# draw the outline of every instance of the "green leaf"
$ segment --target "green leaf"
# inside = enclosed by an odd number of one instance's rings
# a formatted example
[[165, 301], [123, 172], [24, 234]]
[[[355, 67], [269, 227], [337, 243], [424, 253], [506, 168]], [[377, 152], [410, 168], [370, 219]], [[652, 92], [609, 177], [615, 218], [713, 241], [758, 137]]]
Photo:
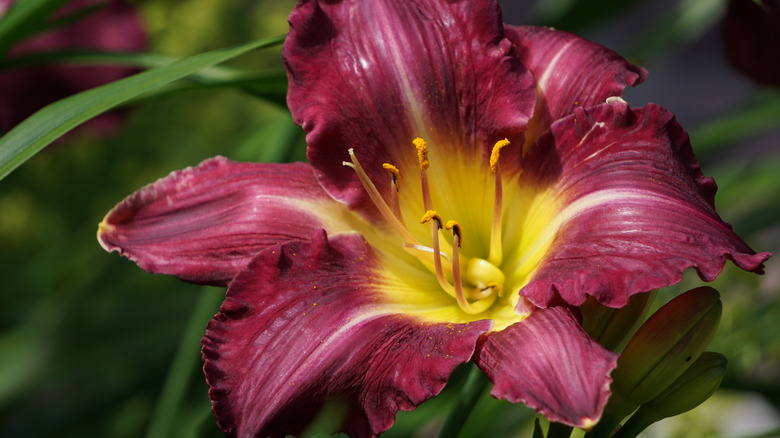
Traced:
[[480, 398], [490, 382], [486, 375], [474, 364], [472, 367], [455, 405], [450, 412], [440, 432], [439, 437], [443, 438], [456, 437], [460, 435], [463, 427]]
[[572, 427], [559, 423], [551, 422], [549, 426], [548, 431], [547, 438], [568, 438], [571, 436], [573, 429]]
[[579, 32], [585, 29], [594, 27], [599, 23], [618, 15], [624, 10], [644, 2], [644, 0], [593, 0], [585, 2], [570, 0], [542, 0], [535, 3], [530, 13], [532, 23], [542, 24], [563, 30], [574, 32]]
[[648, 30], [627, 41], [628, 47], [620, 51], [629, 54], [631, 58], [643, 60], [651, 59], [694, 41], [714, 26], [724, 15], [726, 2], [718, 0], [679, 0], [671, 7], [667, 7], [664, 13], [647, 27]]
[[23, 163], [49, 144], [73, 128], [88, 120], [129, 100], [160, 88], [172, 82], [190, 75], [202, 69], [236, 57], [254, 49], [275, 45], [284, 41], [284, 35], [256, 40], [236, 47], [220, 49], [181, 59], [166, 66], [143, 72], [127, 78], [71, 96], [44, 107], [0, 138], [0, 179], [2, 179]]
[[[191, 75], [186, 78], [188, 82], [175, 82], [126, 103], [132, 103], [166, 95], [209, 88], [224, 88], [229, 87], [238, 88], [250, 95], [264, 99], [283, 107], [286, 103], [287, 79], [284, 69], [277, 69], [259, 72], [248, 71], [232, 67], [220, 66], [211, 66]], [[181, 59], [179, 58], [157, 53], [140, 53], [85, 51], [59, 51], [30, 54], [0, 61], [0, 71], [32, 66], [62, 63], [82, 65], [118, 65], [150, 69], [166, 66]]]
[[303, 133], [302, 129], [294, 123], [289, 112], [284, 111], [267, 122], [244, 133], [234, 149], [230, 154], [231, 158], [240, 161], [267, 162], [280, 162], [291, 161], [289, 156], [297, 145]]
[[203, 335], [203, 328], [217, 310], [225, 295], [216, 288], [210, 287], [203, 287], [197, 304], [191, 315], [170, 369], [161, 394], [149, 423], [146, 435], [147, 438], [162, 438], [171, 436], [184, 395], [195, 368], [193, 363], [199, 363], [201, 359], [199, 342]]
[[708, 158], [715, 155], [722, 150], [728, 147], [732, 147], [739, 141], [754, 135], [776, 128], [780, 119], [780, 93], [773, 90], [762, 90], [740, 107], [722, 117], [710, 121], [691, 131], [691, 137], [697, 156], [701, 159]]
[[[182, 59], [173, 56], [157, 53], [146, 52], [142, 53], [113, 52], [78, 50], [42, 52], [16, 56], [10, 59], [0, 61], [0, 70], [59, 63], [86, 65], [118, 65], [150, 69], [167, 66]], [[207, 81], [233, 80], [250, 77], [257, 74], [236, 68], [224, 66], [211, 66], [191, 75], [192, 79]]]

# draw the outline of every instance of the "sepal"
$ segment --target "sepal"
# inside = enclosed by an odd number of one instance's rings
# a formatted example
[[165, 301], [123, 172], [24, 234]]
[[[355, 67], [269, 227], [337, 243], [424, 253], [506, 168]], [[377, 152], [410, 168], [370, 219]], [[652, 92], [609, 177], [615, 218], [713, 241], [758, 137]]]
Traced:
[[699, 357], [716, 332], [722, 311], [722, 304], [717, 290], [706, 286], [690, 290], [676, 297], [653, 314], [639, 329], [626, 346], [612, 375], [611, 394], [600, 423], [594, 428], [593, 438], [610, 437], [622, 420], [642, 405], [659, 397], [679, 379]]
[[647, 313], [657, 294], [657, 289], [646, 293], [642, 293], [631, 296], [628, 305], [620, 308], [613, 308], [602, 305], [595, 299], [591, 297], [580, 307], [583, 319], [583, 329], [608, 350], [619, 353], [646, 317]]
[[631, 438], [636, 436], [650, 425], [665, 418], [678, 415], [693, 409], [711, 397], [719, 387], [727, 369], [727, 358], [721, 354], [714, 352], [704, 352], [691, 366], [657, 397], [639, 407], [637, 411], [616, 434], [613, 438]]
[[619, 392], [637, 406], [655, 398], [683, 373], [704, 350], [714, 335], [718, 325], [722, 311], [722, 304], [717, 290], [706, 286], [688, 291], [674, 299], [661, 308], [644, 323], [627, 345], [618, 362], [618, 367], [613, 374], [613, 392]]

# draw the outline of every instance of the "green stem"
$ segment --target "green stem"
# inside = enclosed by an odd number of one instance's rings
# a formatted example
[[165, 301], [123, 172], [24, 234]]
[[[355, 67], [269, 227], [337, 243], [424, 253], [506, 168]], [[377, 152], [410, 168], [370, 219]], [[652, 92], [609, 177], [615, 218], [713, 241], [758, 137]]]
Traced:
[[190, 317], [181, 339], [173, 361], [171, 365], [159, 399], [153, 412], [146, 435], [147, 438], [162, 438], [171, 436], [173, 424], [176, 418], [178, 410], [194, 371], [198, 367], [194, 365], [200, 361], [200, 340], [203, 336], [206, 323], [212, 318], [224, 296], [220, 291], [210, 287], [204, 287], [196, 305]]
[[479, 368], [472, 364], [472, 368], [461, 391], [461, 394], [455, 406], [450, 412], [439, 435], [440, 438], [453, 438], [458, 437], [463, 427], [469, 416], [490, 381]]
[[570, 438], [573, 428], [569, 426], [559, 423], [551, 422], [549, 426], [548, 431], [547, 438]]
[[532, 438], [545, 438], [544, 433], [542, 429], [540, 418], [540, 417], [537, 416], [534, 421], [534, 429], [533, 433]]
[[[641, 409], [635, 414], [622, 426], [617, 431], [612, 438], [635, 438], [650, 425], [654, 422], [654, 418], [650, 417], [643, 415], [644, 411]], [[657, 417], [654, 417], [657, 422]]]

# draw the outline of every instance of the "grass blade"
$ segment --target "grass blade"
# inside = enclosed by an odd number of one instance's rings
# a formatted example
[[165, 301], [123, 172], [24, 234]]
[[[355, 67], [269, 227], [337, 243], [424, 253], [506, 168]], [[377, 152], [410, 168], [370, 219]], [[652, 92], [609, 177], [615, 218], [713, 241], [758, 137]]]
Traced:
[[166, 66], [147, 71], [74, 95], [51, 104], [40, 110], [14, 128], [0, 139], [0, 180], [52, 142], [70, 130], [84, 122], [131, 99], [164, 86], [174, 81], [190, 75], [204, 68], [229, 60], [254, 49], [280, 44], [284, 39], [284, 35], [256, 40], [236, 47], [220, 49], [181, 59]]

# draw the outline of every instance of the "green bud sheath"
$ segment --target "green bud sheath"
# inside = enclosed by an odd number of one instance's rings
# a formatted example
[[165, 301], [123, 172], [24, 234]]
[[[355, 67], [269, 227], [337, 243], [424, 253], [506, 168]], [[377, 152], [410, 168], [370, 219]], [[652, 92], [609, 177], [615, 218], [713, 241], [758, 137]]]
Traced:
[[714, 335], [722, 312], [722, 305], [717, 291], [709, 287], [701, 287], [681, 294], [661, 308], [646, 321], [628, 343], [618, 362], [618, 366], [614, 372], [612, 389], [636, 405], [641, 405], [657, 397], [691, 366], [704, 350]]
[[613, 438], [627, 438], [634, 437], [650, 425], [662, 419], [678, 415], [696, 407], [705, 401], [718, 389], [727, 369], [727, 358], [721, 354], [713, 352], [704, 352], [692, 365], [665, 390], [658, 396], [640, 407], [637, 411]]
[[727, 358], [721, 354], [714, 352], [704, 352], [693, 364], [660, 395], [644, 405], [639, 409], [652, 412], [659, 417], [654, 421], [680, 414], [689, 411], [704, 402], [718, 389], [727, 369]]
[[603, 305], [593, 298], [589, 299], [579, 307], [583, 317], [583, 327], [588, 334], [608, 350], [615, 352], [619, 352], [644, 319], [657, 293], [657, 289], [652, 291], [633, 295], [626, 306], [619, 308], [612, 308]]

